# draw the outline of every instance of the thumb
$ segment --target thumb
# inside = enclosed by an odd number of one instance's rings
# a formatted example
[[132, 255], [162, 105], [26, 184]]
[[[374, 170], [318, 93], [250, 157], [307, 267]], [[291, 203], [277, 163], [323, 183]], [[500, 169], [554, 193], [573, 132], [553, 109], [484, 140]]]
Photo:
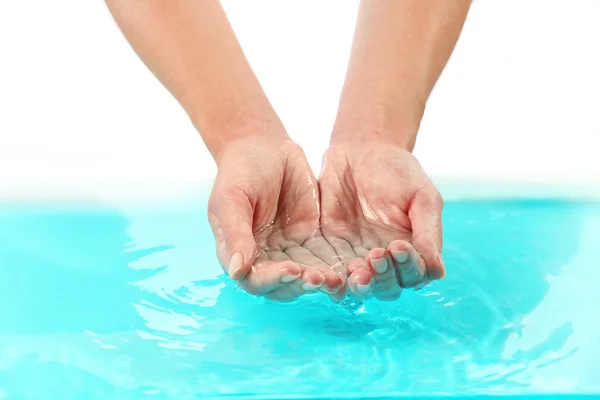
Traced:
[[408, 216], [411, 222], [413, 238], [413, 245], [420, 254], [426, 263], [428, 275], [430, 279], [442, 279], [445, 274], [445, 268], [441, 253], [443, 241], [442, 236], [442, 218], [443, 200], [439, 192], [432, 184], [417, 191], [410, 205]]
[[252, 229], [253, 221], [253, 210], [250, 201], [242, 191], [227, 194], [219, 191], [213, 191], [209, 204], [209, 221], [217, 243], [217, 254], [225, 272], [234, 280], [238, 281], [244, 279], [251, 269], [257, 255], [257, 248]]

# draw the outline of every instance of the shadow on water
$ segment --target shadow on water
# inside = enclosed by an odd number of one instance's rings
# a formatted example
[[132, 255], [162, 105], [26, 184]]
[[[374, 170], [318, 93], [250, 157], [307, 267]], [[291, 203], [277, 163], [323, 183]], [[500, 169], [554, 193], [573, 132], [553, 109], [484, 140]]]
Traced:
[[200, 398], [220, 394], [303, 395], [425, 393], [457, 393], [493, 386], [508, 388], [529, 385], [528, 379], [511, 379], [549, 352], [560, 352], [573, 331], [568, 322], [548, 329], [547, 338], [536, 347], [517, 351], [507, 360], [505, 354], [508, 338], [523, 335], [524, 319], [543, 302], [550, 288], [547, 276], [559, 276], [577, 250], [586, 210], [577, 204], [544, 202], [460, 202], [447, 204], [445, 215], [445, 255], [449, 276], [419, 293], [406, 293], [400, 301], [389, 303], [372, 301], [353, 311], [333, 306], [318, 295], [284, 306], [249, 297], [221, 275], [216, 261], [203, 203], [196, 208], [120, 214], [111, 210], [56, 212], [51, 210], [7, 209], [0, 211], [0, 396], [5, 392], [23, 398], [96, 398], [120, 396], [124, 398]]

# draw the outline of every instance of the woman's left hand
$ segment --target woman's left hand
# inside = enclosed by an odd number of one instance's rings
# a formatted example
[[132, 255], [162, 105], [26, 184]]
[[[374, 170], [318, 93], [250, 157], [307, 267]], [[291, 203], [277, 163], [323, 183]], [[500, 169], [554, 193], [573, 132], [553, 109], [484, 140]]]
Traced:
[[[373, 295], [382, 300], [393, 300], [398, 298], [404, 288], [420, 287], [435, 279], [440, 279], [446, 274], [441, 254], [442, 246], [442, 214], [443, 202], [439, 193], [411, 152], [382, 137], [375, 136], [367, 142], [339, 141], [327, 150], [320, 179], [321, 205], [321, 228], [324, 236], [340, 256], [349, 276], [346, 289], [352, 296], [365, 299]], [[345, 295], [341, 291], [338, 296]]]

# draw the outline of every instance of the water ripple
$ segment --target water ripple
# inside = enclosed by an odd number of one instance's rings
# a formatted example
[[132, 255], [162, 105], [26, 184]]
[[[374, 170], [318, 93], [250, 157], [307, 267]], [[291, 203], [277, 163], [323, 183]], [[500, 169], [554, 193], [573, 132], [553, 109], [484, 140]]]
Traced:
[[[22, 398], [69, 398], [94, 393], [89, 398], [205, 398], [219, 396], [292, 396], [325, 397], [497, 393], [600, 392], [593, 362], [600, 354], [598, 323], [592, 319], [599, 296], [581, 277], [600, 278], [593, 266], [600, 229], [600, 209], [542, 203], [536, 207], [516, 203], [460, 204], [448, 207], [452, 218], [446, 226], [445, 255], [449, 277], [418, 292], [405, 291], [400, 301], [333, 304], [323, 295], [306, 297], [293, 304], [275, 304], [248, 295], [223, 276], [214, 256], [213, 242], [203, 213], [190, 211], [131, 214], [126, 218], [114, 213], [68, 216], [53, 214], [31, 220], [28, 213], [0, 219], [1, 257], [20, 268], [1, 268], [0, 349], [0, 396]], [[64, 263], [61, 255], [68, 254], [75, 237], [80, 249]], [[56, 222], [62, 222], [60, 240], [47, 232]], [[25, 245], [26, 240], [37, 240], [36, 252]]]

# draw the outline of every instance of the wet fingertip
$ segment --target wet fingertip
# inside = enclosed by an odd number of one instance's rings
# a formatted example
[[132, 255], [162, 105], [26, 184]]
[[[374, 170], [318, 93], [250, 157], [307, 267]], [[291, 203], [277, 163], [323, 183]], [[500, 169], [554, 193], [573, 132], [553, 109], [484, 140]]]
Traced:
[[301, 286], [303, 290], [309, 292], [314, 291], [321, 287], [321, 285], [319, 284], [315, 284], [308, 282], [304, 282]]
[[346, 283], [345, 280], [335, 293], [332, 293], [328, 294], [330, 299], [335, 303], [339, 303], [343, 301], [346, 297], [348, 288]]
[[305, 282], [301, 285], [302, 290], [309, 292], [314, 291], [318, 289], [322, 286], [325, 281], [325, 277], [323, 273], [314, 268], [305, 269], [303, 275], [302, 273], [302, 278]]
[[333, 303], [338, 304], [344, 301], [346, 297], [346, 293], [341, 291], [336, 292], [338, 293], [330, 294], [329, 297]]
[[429, 267], [427, 271], [427, 274], [430, 279], [435, 280], [440, 280], [444, 278], [446, 274], [445, 269], [443, 268], [435, 268]]
[[332, 295], [331, 297], [330, 295], [330, 300], [336, 305], [338, 305], [344, 301], [345, 297], [339, 298], [334, 295]]
[[331, 288], [326, 286], [322, 286], [321, 289], [321, 291], [325, 293], [330, 295], [333, 294], [337, 293], [338, 289]]
[[440, 252], [437, 257], [431, 258], [429, 259], [434, 261], [432, 262], [427, 262], [427, 260], [422, 257], [424, 262], [425, 262], [427, 271], [426, 272], [427, 277], [432, 280], [440, 280], [444, 278], [446, 274], [445, 264], [442, 257]]
[[302, 275], [302, 279], [306, 282], [314, 285], [321, 286], [325, 281], [325, 276], [321, 272], [317, 270], [312, 268], [309, 268], [304, 271]]
[[367, 260], [372, 259], [378, 259], [384, 257], [385, 257], [386, 252], [386, 248], [381, 247], [379, 248], [374, 248], [370, 250], [367, 254], [366, 258]]
[[395, 261], [399, 263], [404, 263], [408, 260], [409, 256], [409, 253], [406, 251], [391, 251], [391, 253]]
[[363, 296], [366, 296], [370, 294], [372, 290], [373, 286], [373, 282], [372, 279], [369, 283], [365, 284], [359, 284], [357, 283], [355, 288], [357, 292], [358, 293]]
[[382, 274], [386, 272], [388, 268], [388, 263], [385, 257], [384, 258], [380, 258], [371, 260], [370, 262], [372, 267], [374, 271], [380, 274]]
[[300, 277], [302, 275], [300, 274], [288, 274], [283, 276], [282, 276], [280, 280], [283, 283], [289, 283], [294, 281]]
[[252, 270], [252, 266], [248, 267], [250, 268], [243, 268], [239, 270], [234, 274], [229, 274], [230, 279], [234, 281], [239, 282], [243, 281], [248, 278]]
[[235, 280], [239, 280], [243, 279], [245, 275], [243, 270], [244, 262], [244, 257], [242, 252], [236, 252], [231, 256], [229, 261], [228, 272], [231, 279]]
[[332, 288], [336, 288], [336, 290], [340, 288], [344, 281], [341, 275], [336, 272], [335, 270], [330, 270], [325, 278], [325, 283], [328, 287]]
[[292, 262], [284, 262], [280, 269], [282, 276], [286, 275], [289, 276], [294, 276], [298, 277], [302, 275], [303, 271], [301, 267], [298, 265]]
[[341, 286], [342, 285], [330, 286], [325, 284], [320, 286], [320, 290], [325, 293], [328, 294], [334, 294], [338, 292], [340, 290]]

